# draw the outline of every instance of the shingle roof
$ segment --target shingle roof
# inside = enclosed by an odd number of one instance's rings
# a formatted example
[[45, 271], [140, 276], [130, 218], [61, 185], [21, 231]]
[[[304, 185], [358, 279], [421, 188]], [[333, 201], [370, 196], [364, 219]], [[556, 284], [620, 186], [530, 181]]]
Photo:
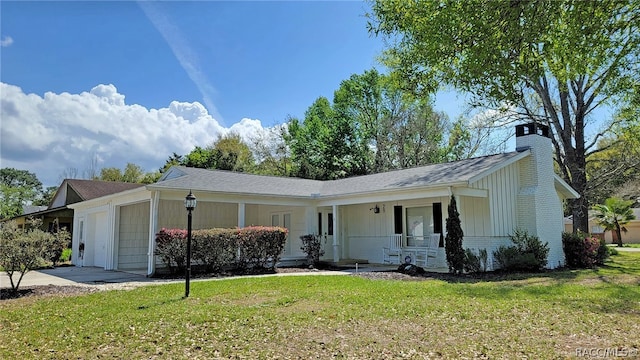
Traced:
[[319, 193], [322, 186], [322, 181], [285, 177], [266, 176], [226, 171], [204, 169], [176, 166], [169, 171], [179, 172], [184, 176], [171, 177], [146, 187], [151, 188], [184, 189], [241, 194], [244, 193], [258, 195], [274, 195], [296, 197], [308, 197], [312, 194]]
[[267, 176], [215, 170], [192, 168], [177, 166], [172, 168], [159, 182], [146, 186], [150, 189], [180, 189], [241, 194], [285, 196], [294, 197], [325, 197], [338, 196], [359, 193], [367, 193], [419, 187], [444, 186], [467, 181], [521, 154], [517, 152], [511, 152], [480, 157], [442, 164], [435, 164], [419, 167], [329, 181], [323, 181], [294, 178]]
[[24, 206], [23, 207], [23, 214], [21, 215], [26, 215], [42, 211], [47, 209], [47, 206], [46, 206], [26, 205]]
[[520, 154], [519, 151], [486, 156], [446, 163], [430, 165], [375, 174], [324, 182], [322, 192], [322, 196], [336, 196], [357, 193], [363, 193], [432, 186], [445, 186], [456, 183], [465, 182]]
[[83, 200], [89, 200], [108, 195], [120, 192], [137, 188], [144, 186], [144, 184], [119, 182], [103, 181], [91, 180], [67, 179], [66, 182]]

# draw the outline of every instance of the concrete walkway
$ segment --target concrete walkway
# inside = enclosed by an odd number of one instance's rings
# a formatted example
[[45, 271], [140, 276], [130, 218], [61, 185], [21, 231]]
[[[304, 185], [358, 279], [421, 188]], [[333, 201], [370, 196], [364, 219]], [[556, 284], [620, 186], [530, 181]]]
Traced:
[[618, 247], [618, 246], [614, 244], [612, 245], [606, 245], [618, 251], [627, 252], [640, 252], [640, 248], [632, 247]]
[[[82, 267], [68, 266], [49, 269], [28, 271], [21, 281], [20, 287], [46, 285], [95, 285], [113, 283], [150, 283], [158, 279], [152, 279], [140, 274], [117, 271], [106, 271], [103, 269], [95, 267]], [[0, 288], [10, 288], [11, 286], [8, 275], [4, 272], [0, 272]], [[14, 281], [17, 281], [18, 273], [14, 274]]]
[[[77, 285], [84, 286], [127, 283], [140, 285], [156, 283], [183, 282], [185, 279], [172, 279], [150, 278], [139, 272], [107, 271], [101, 268], [93, 267], [85, 267], [68, 266], [49, 269], [29, 271], [20, 282], [20, 287], [50, 285]], [[257, 275], [247, 275], [242, 277], [287, 276], [328, 275], [346, 275], [356, 273], [356, 269], [346, 269], [341, 271], [320, 271], [297, 272]], [[382, 271], [396, 270], [398, 266], [376, 266], [373, 265], [360, 267], [357, 272]], [[9, 278], [5, 272], [0, 272], [0, 288], [10, 288], [11, 286]], [[219, 277], [215, 278], [193, 278], [192, 281], [201, 281], [229, 279], [231, 277]], [[14, 274], [14, 281], [17, 281], [18, 273]]]

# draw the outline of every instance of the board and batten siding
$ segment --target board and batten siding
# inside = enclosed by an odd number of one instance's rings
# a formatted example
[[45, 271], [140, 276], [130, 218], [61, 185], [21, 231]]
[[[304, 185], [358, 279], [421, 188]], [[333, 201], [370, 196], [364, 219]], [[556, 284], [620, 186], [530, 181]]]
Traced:
[[282, 216], [289, 213], [291, 223], [288, 229], [288, 237], [283, 256], [305, 256], [301, 249], [302, 244], [300, 237], [306, 234], [307, 230], [306, 215], [306, 209], [302, 207], [253, 204], [245, 204], [245, 226], [272, 226], [272, 215], [278, 215], [282, 227]]
[[[479, 189], [487, 189], [489, 193], [489, 197], [485, 199], [480, 199], [488, 202], [488, 208], [489, 214], [485, 215], [489, 229], [485, 229], [485, 233], [477, 236], [495, 236], [499, 237], [508, 236], [517, 228], [517, 199], [519, 188], [519, 163], [517, 162], [496, 171], [485, 177], [471, 184], [471, 187]], [[475, 212], [476, 215], [482, 216], [481, 213]], [[473, 209], [477, 211], [478, 207]]]
[[145, 202], [131, 205], [121, 206], [119, 210], [119, 229], [117, 269], [121, 270], [146, 269], [148, 265], [148, 257], [149, 225], [150, 219], [149, 206], [149, 202]]
[[[198, 201], [196, 208], [192, 213], [192, 229], [225, 228], [235, 228], [238, 224], [238, 204], [234, 203], [208, 202]], [[187, 229], [187, 213], [183, 201], [167, 200], [160, 199], [159, 203], [158, 220], [158, 228], [174, 228]]]

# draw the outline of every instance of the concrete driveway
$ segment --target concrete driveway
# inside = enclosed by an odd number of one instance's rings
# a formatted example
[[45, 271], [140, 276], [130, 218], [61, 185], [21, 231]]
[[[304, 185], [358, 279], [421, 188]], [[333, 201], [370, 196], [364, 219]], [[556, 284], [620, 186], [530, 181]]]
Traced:
[[[65, 267], [58, 267], [53, 269], [35, 270], [28, 272], [22, 280], [20, 287], [28, 286], [47, 285], [78, 285], [82, 284], [89, 285], [97, 285], [102, 284], [131, 282], [138, 283], [143, 283], [153, 282], [153, 279], [147, 278], [145, 275], [120, 271], [106, 271], [103, 269], [95, 267], [82, 267], [69, 266]], [[0, 272], [0, 288], [9, 288], [11, 287], [9, 278], [5, 272]], [[14, 276], [14, 281], [17, 281], [18, 272]]]

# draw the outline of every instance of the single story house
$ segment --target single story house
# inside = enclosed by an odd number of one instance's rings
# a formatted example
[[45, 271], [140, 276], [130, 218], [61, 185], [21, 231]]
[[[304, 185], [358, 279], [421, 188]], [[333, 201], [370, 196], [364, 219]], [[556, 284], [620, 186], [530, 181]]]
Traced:
[[[623, 243], [640, 244], [640, 208], [632, 208], [635, 219], [630, 221], [629, 223], [623, 226], [627, 229], [627, 232], [622, 232], [622, 237]], [[609, 231], [605, 232], [603, 228], [598, 223], [594, 211], [589, 211], [589, 230], [591, 234], [603, 239], [608, 243], [617, 243], [617, 236], [615, 232]], [[565, 218], [564, 224], [566, 232], [571, 232], [573, 228], [571, 216]]]
[[[253, 225], [275, 225], [287, 228], [289, 232], [282, 261], [302, 259], [300, 235], [319, 233], [322, 237], [326, 260], [335, 262], [350, 261], [364, 261], [375, 263], [404, 261], [407, 254], [413, 262], [428, 250], [426, 267], [446, 267], [444, 246], [445, 224], [450, 197], [455, 195], [464, 233], [463, 247], [488, 250], [489, 258], [500, 245], [510, 245], [509, 235], [517, 228], [524, 229], [550, 244], [550, 252], [547, 266], [551, 269], [564, 264], [561, 237], [563, 229], [562, 203], [564, 199], [577, 198], [578, 194], [553, 171], [552, 146], [547, 127], [534, 124], [516, 126], [516, 151], [452, 162], [329, 181], [266, 176], [177, 166], [169, 169], [157, 183], [70, 205], [75, 210], [73, 240], [73, 263], [79, 266], [95, 266], [110, 269], [144, 271], [151, 276], [161, 263], [154, 254], [155, 234], [162, 228], [186, 228], [187, 214], [183, 204], [185, 196], [191, 191], [197, 198], [197, 206], [193, 213], [193, 228], [238, 227]], [[83, 243], [83, 254], [77, 251]]]

